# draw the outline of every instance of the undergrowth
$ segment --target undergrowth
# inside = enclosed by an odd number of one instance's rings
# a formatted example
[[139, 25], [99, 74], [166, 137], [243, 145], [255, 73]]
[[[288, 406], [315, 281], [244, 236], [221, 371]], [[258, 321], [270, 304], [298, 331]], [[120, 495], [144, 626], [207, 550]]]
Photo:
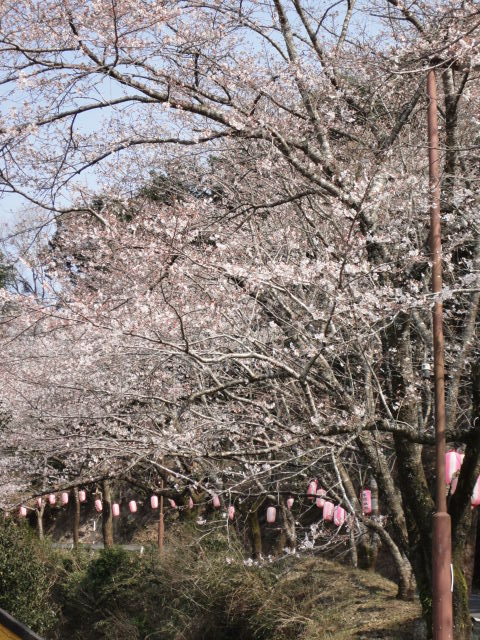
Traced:
[[[142, 556], [114, 547], [96, 554], [80, 551], [44, 556], [41, 562], [47, 575], [45, 601], [37, 601], [44, 612], [49, 612], [48, 625], [34, 625], [33, 606], [22, 620], [41, 631], [50, 628], [45, 635], [49, 640], [236, 640], [330, 640], [379, 638], [398, 639], [411, 637], [411, 623], [419, 614], [419, 606], [395, 600], [396, 585], [380, 577], [320, 559], [290, 557], [261, 567], [245, 562], [243, 549], [220, 534], [200, 541], [188, 528], [167, 545], [162, 556], [152, 547]], [[55, 624], [50, 616], [57, 611]]]

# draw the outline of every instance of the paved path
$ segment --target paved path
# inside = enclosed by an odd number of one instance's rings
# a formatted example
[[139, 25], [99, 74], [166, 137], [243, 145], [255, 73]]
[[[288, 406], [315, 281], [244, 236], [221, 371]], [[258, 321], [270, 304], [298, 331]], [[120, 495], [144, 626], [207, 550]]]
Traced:
[[[126, 550], [138, 552], [142, 555], [145, 549], [144, 545], [134, 544], [124, 544], [120, 545], [114, 545], [119, 546]], [[104, 548], [103, 542], [97, 542], [95, 543], [79, 543], [78, 546], [85, 549], [100, 550]], [[59, 549], [74, 549], [74, 544], [70, 542], [57, 542], [52, 544], [53, 547]]]
[[473, 625], [472, 636], [472, 640], [480, 640], [480, 593], [472, 593], [470, 597], [469, 604], [470, 612], [472, 617]]
[[480, 622], [480, 593], [472, 593], [470, 597], [469, 606], [470, 604], [470, 610], [472, 617]]

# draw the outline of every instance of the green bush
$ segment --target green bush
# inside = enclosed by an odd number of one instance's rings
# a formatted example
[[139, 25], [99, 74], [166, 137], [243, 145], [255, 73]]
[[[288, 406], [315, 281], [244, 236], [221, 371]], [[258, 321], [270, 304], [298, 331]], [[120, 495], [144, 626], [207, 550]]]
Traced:
[[156, 548], [147, 549], [143, 556], [113, 547], [98, 554], [82, 550], [53, 554], [35, 539], [25, 526], [5, 524], [0, 526], [0, 605], [40, 633], [45, 633], [50, 640], [223, 640], [345, 640], [352, 637], [369, 637], [395, 639], [411, 637], [411, 622], [419, 613], [418, 603], [407, 603], [396, 600], [396, 585], [378, 576], [319, 559], [290, 557], [262, 567], [245, 562], [242, 547], [220, 533], [198, 539], [191, 525], [178, 529], [160, 557]]
[[76, 555], [57, 590], [58, 601], [61, 606], [63, 623], [58, 632], [60, 638], [68, 637], [72, 640], [116, 640], [139, 639], [186, 640], [215, 639], [228, 640], [272, 637], [256, 631], [251, 624], [255, 613], [263, 604], [271, 582], [268, 572], [244, 566], [241, 550], [230, 549], [228, 557], [218, 549], [225, 546], [225, 540], [210, 541], [204, 546], [182, 537], [182, 543], [169, 545], [161, 557], [155, 548], [148, 549], [143, 557], [114, 547], [102, 551], [89, 562], [84, 554]]
[[52, 597], [52, 589], [56, 579], [55, 567], [50, 553], [47, 546], [39, 542], [29, 527], [24, 523], [18, 524], [12, 521], [3, 519], [0, 523], [0, 607], [37, 632], [42, 634], [51, 629], [56, 621], [57, 613], [57, 608]]
[[[68, 565], [64, 563], [65, 572], [62, 579], [57, 586], [56, 593], [57, 600], [62, 610], [62, 623], [58, 631], [59, 637], [82, 638], [86, 639], [113, 638], [118, 637], [110, 634], [109, 621], [111, 617], [116, 628], [116, 618], [122, 621], [122, 626], [130, 629], [121, 637], [133, 639], [139, 637], [136, 627], [143, 631], [142, 621], [139, 619], [136, 624], [130, 620], [136, 618], [135, 610], [144, 590], [141, 574], [141, 559], [135, 554], [129, 554], [118, 546], [104, 550], [94, 556], [81, 551], [73, 552], [68, 561]], [[130, 612], [130, 616], [125, 618], [126, 612]]]

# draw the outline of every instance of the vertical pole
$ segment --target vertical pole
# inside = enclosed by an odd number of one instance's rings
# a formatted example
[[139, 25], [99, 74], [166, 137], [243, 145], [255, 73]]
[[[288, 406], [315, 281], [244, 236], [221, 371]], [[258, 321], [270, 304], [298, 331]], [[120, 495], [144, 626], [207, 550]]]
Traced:
[[441, 296], [442, 288], [440, 205], [437, 99], [435, 70], [430, 69], [427, 78], [428, 114], [429, 178], [430, 230], [432, 269], [432, 289], [434, 296], [433, 324], [434, 368], [435, 411], [436, 488], [436, 512], [433, 517], [433, 538], [432, 561], [433, 585], [433, 640], [452, 640], [453, 636], [451, 573], [451, 526], [450, 517], [447, 512], [445, 478], [446, 425], [444, 379], [444, 344], [442, 320], [443, 308]]

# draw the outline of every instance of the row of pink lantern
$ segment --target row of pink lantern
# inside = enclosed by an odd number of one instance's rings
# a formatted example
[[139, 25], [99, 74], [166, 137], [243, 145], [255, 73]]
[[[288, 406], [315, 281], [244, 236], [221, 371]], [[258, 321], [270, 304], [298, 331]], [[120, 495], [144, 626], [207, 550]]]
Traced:
[[[335, 524], [339, 527], [345, 521], [345, 511], [342, 507], [333, 505], [333, 503], [326, 501], [326, 490], [319, 488], [316, 480], [312, 480], [309, 485], [307, 492], [311, 500], [316, 499], [316, 506], [323, 509], [323, 518], [328, 521], [334, 520]], [[371, 513], [371, 492], [368, 490], [363, 490], [361, 495], [362, 509], [365, 514]], [[276, 519], [276, 508], [272, 506], [267, 508], [267, 523], [274, 523]], [[155, 495], [151, 495], [150, 502], [152, 509], [157, 509], [159, 506], [159, 498]], [[119, 518], [120, 512], [120, 507], [118, 503], [112, 503], [112, 515]], [[101, 498], [95, 499], [95, 508], [98, 513], [103, 512], [103, 504]], [[214, 508], [220, 508], [221, 504], [218, 494], [213, 494], [212, 501]], [[69, 503], [69, 495], [66, 491], [61, 493], [61, 502], [63, 506]], [[129, 510], [132, 514], [137, 512], [137, 504], [134, 499], [129, 502]], [[230, 520], [234, 520], [235, 509], [233, 505], [229, 505], [227, 515]], [[86, 490], [79, 490], [78, 494], [80, 503], [86, 502]], [[56, 497], [53, 493], [48, 496], [48, 503], [53, 506], [56, 502]], [[27, 508], [21, 505], [19, 513], [21, 517], [26, 517], [27, 513]], [[287, 498], [287, 507], [291, 509], [294, 502], [294, 497]], [[177, 506], [173, 499], [168, 499], [171, 507], [176, 510]], [[189, 508], [193, 510], [194, 506], [193, 499], [189, 496]], [[38, 496], [37, 501], [38, 508], [42, 507], [42, 498]], [[480, 496], [480, 484], [479, 482], [478, 492]]]
[[[158, 496], [152, 495], [150, 500], [152, 509], [158, 508], [159, 504]], [[66, 491], [61, 494], [61, 501], [62, 505], [68, 504], [69, 499], [69, 495]], [[220, 499], [215, 493], [212, 498], [213, 507], [220, 508]], [[82, 503], [86, 501], [86, 490], [79, 490], [79, 501]], [[53, 506], [56, 502], [56, 497], [53, 493], [48, 496], [48, 503]], [[194, 503], [192, 497], [189, 497], [189, 508], [194, 509]], [[178, 507], [173, 499], [168, 499], [173, 509]], [[38, 507], [41, 508], [42, 504], [42, 499], [40, 496], [37, 500]], [[95, 505], [98, 506], [99, 500], [96, 500]]]
[[[155, 495], [151, 495], [150, 502], [152, 509], [157, 509], [159, 506], [159, 498]], [[117, 518], [120, 514], [120, 507], [118, 503], [112, 503], [112, 515]], [[220, 508], [221, 504], [218, 494], [213, 494], [212, 499], [213, 507]], [[95, 508], [98, 513], [103, 511], [102, 499], [98, 498], [95, 501]], [[135, 500], [129, 501], [129, 509], [131, 513], [137, 513], [137, 504]], [[68, 492], [62, 492], [61, 497], [61, 501], [62, 505], [67, 505], [69, 500], [69, 496]], [[86, 502], [86, 490], [80, 490], [78, 494], [80, 503]], [[233, 505], [229, 505], [228, 516], [230, 520], [234, 519], [235, 510]], [[52, 493], [48, 497], [48, 503], [52, 506], [56, 504], [56, 495]], [[21, 506], [19, 511], [20, 517], [26, 517], [27, 513], [27, 507]], [[178, 508], [174, 499], [168, 499], [171, 507], [174, 509]], [[189, 501], [188, 505], [190, 510], [194, 508], [194, 503], [192, 497], [189, 497]], [[37, 505], [40, 510], [42, 504], [42, 497], [37, 497]]]
[[[328, 521], [333, 519], [336, 526], [341, 526], [345, 519], [345, 510], [338, 506], [334, 507], [333, 503], [323, 500], [322, 499], [323, 514], [323, 518]], [[276, 509], [273, 505], [267, 508], [267, 523], [274, 523], [276, 519]], [[120, 507], [118, 503], [112, 503], [112, 515], [119, 518], [120, 512]], [[132, 499], [129, 503], [129, 509], [132, 514], [137, 512], [137, 502]], [[101, 499], [95, 499], [95, 507], [98, 513], [103, 511], [103, 505]], [[228, 518], [233, 521], [235, 512], [234, 506], [230, 505], [228, 509]], [[153, 509], [158, 508], [158, 496], [151, 496], [151, 505]], [[26, 517], [27, 513], [27, 507], [21, 506], [19, 511], [20, 517]], [[294, 500], [290, 497], [287, 502], [290, 509]], [[173, 508], [177, 508], [175, 502], [170, 499], [170, 502]], [[193, 508], [193, 502], [190, 508]], [[318, 507], [318, 498], [317, 505]]]
[[[326, 491], [318, 486], [317, 480], [311, 480], [307, 489], [307, 495], [309, 500], [312, 501], [315, 499], [317, 508], [323, 508], [325, 501]], [[372, 498], [371, 491], [367, 489], [361, 490], [360, 499], [363, 514], [368, 515], [372, 513]], [[288, 500], [287, 501], [287, 505], [290, 509], [292, 505], [288, 505]], [[293, 505], [293, 499], [288, 499], [291, 500]]]
[[[319, 506], [319, 500], [321, 501], [322, 515], [324, 520], [329, 521], [333, 521], [336, 526], [342, 526], [346, 517], [345, 509], [338, 505], [326, 500], [323, 497], [319, 499], [317, 497], [317, 506]], [[270, 505], [267, 509], [267, 522], [270, 524], [274, 523], [276, 519], [276, 507]], [[293, 503], [293, 498], [289, 498], [287, 501], [287, 505], [290, 509]], [[325, 491], [322, 495], [326, 495]]]
[[[137, 504], [135, 500], [130, 500], [128, 504], [129, 510], [132, 514], [137, 512], [138, 508]], [[159, 507], [159, 501], [158, 496], [155, 495], [150, 498], [151, 507], [155, 510]], [[118, 503], [112, 503], [112, 512], [113, 516], [118, 517], [120, 514], [120, 507]], [[101, 499], [96, 498], [95, 503], [95, 507], [98, 513], [103, 511], [103, 505]], [[178, 507], [173, 499], [169, 499], [169, 503], [174, 510]], [[193, 500], [190, 497], [189, 502], [189, 507], [191, 510], [194, 506]]]

